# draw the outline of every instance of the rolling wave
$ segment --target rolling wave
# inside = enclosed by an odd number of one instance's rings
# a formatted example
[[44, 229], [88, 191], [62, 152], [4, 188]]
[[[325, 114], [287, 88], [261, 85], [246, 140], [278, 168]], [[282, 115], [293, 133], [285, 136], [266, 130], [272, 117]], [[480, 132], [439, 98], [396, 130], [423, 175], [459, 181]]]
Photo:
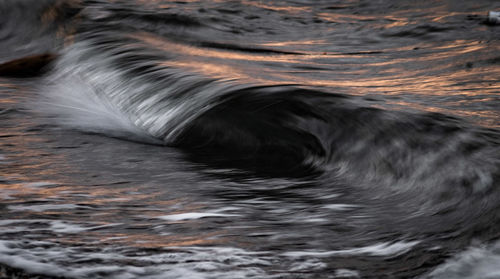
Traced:
[[[475, 127], [460, 119], [436, 113], [413, 113], [379, 109], [359, 97], [325, 92], [316, 88], [293, 85], [253, 83], [233, 78], [205, 76], [194, 67], [183, 67], [186, 63], [170, 63], [180, 56], [215, 48], [216, 56], [246, 54], [295, 56], [301, 53], [209, 41], [201, 34], [215, 30], [212, 21], [170, 13], [162, 14], [138, 13], [126, 5], [115, 6], [97, 1], [102, 9], [96, 10], [94, 1], [59, 3], [49, 1], [40, 4], [43, 16], [37, 20], [45, 21], [54, 33], [58, 24], [65, 30], [72, 30], [70, 42], [59, 53], [42, 89], [42, 100], [34, 105], [40, 110], [55, 115], [58, 123], [83, 130], [157, 144], [180, 147], [204, 162], [215, 164], [236, 164], [243, 168], [263, 172], [288, 175], [321, 175], [345, 180], [354, 185], [385, 185], [392, 190], [428, 189], [438, 185], [444, 189], [455, 187], [455, 193], [464, 194], [489, 192], [498, 178], [500, 166], [497, 154], [499, 135], [497, 130]], [[147, 31], [160, 37], [162, 43], [152, 40]], [[210, 67], [212, 62], [202, 62], [194, 65]], [[24, 2], [19, 2], [16, 12], [21, 13]], [[29, 24], [37, 24], [33, 18]]]
[[47, 80], [48, 84], [43, 90], [43, 110], [57, 115], [60, 123], [85, 130], [183, 148], [201, 158], [223, 164], [241, 163], [241, 167], [265, 172], [303, 175], [315, 173], [323, 173], [364, 184], [397, 185], [408, 189], [446, 185], [456, 187], [464, 194], [488, 191], [497, 179], [500, 159], [494, 155], [499, 141], [498, 131], [475, 127], [459, 119], [436, 113], [410, 113], [374, 108], [357, 97], [323, 92], [319, 90], [290, 85], [271, 86], [246, 84], [236, 80], [213, 79], [165, 64], [171, 57], [171, 53], [143, 47], [138, 39], [131, 37], [115, 39], [107, 31], [93, 32], [91, 36], [83, 35], [81, 40], [65, 49]]

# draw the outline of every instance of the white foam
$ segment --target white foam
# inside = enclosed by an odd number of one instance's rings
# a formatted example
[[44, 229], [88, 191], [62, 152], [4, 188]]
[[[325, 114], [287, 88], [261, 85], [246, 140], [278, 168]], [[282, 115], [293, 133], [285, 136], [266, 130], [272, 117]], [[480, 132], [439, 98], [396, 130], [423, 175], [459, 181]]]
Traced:
[[[216, 97], [229, 91], [246, 86], [219, 81], [213, 81], [209, 82], [199, 77], [171, 68], [164, 68], [157, 71], [156, 75], [163, 73], [165, 78], [153, 80], [147, 73], [132, 78], [126, 75], [127, 71], [113, 66], [124, 53], [118, 54], [112, 51], [104, 52], [93, 47], [90, 39], [86, 42], [77, 42], [68, 47], [58, 60], [49, 85], [42, 89], [44, 98], [33, 104], [33, 108], [58, 116], [56, 120], [61, 124], [80, 129], [101, 132], [117, 136], [123, 135], [137, 137], [142, 140], [157, 142], [171, 142], [190, 121], [216, 104]], [[186, 90], [190, 93], [177, 97]], [[201, 85], [193, 88], [193, 84]]]
[[[57, 243], [29, 241], [0, 241], [0, 263], [19, 268], [29, 272], [52, 276], [64, 275], [69, 278], [115, 278], [126, 279], [130, 278], [163, 279], [175, 278], [180, 279], [209, 278], [227, 279], [260, 278], [272, 278], [261, 268], [272, 264], [264, 253], [250, 252], [242, 249], [227, 247], [172, 247], [164, 252], [143, 255], [125, 254], [121, 253], [121, 249], [102, 249], [102, 252], [89, 252], [87, 245], [81, 250], [77, 247], [65, 247]], [[79, 264], [89, 262], [95, 262], [91, 265]], [[138, 267], [134, 262], [141, 263]], [[123, 251], [129, 251], [128, 247]]]
[[323, 218], [317, 217], [319, 218], [306, 218], [302, 221], [309, 223], [325, 222], [329, 221], [327, 220], [329, 219]]
[[44, 204], [40, 205], [31, 205], [27, 206], [19, 205], [12, 205], [7, 207], [9, 210], [14, 211], [28, 211], [41, 212], [51, 210], [59, 210], [70, 209], [81, 208], [85, 208], [84, 206], [80, 206], [72, 204]]
[[489, 246], [483, 245], [477, 245], [469, 247], [467, 250], [459, 254], [448, 260], [443, 264], [439, 266], [429, 274], [424, 276], [423, 278], [441, 279], [475, 279], [479, 278], [484, 279], [496, 279], [500, 278], [500, 240], [494, 244]]
[[85, 227], [79, 224], [69, 222], [61, 221], [55, 220], [57, 221], [51, 221], [50, 224], [51, 230], [58, 233], [68, 233], [70, 234], [75, 233], [79, 233], [84, 231], [93, 230], [119, 225], [120, 224], [108, 224], [93, 226]]
[[237, 207], [229, 206], [230, 207], [225, 207], [217, 209], [211, 210], [211, 212], [216, 212], [214, 213], [229, 211], [239, 210], [241, 208]]
[[191, 213], [186, 213], [167, 215], [157, 217], [157, 218], [170, 221], [177, 221], [190, 220], [203, 218], [212, 217], [233, 217], [240, 216], [242, 215], [232, 214], [213, 213], [207, 212], [208, 213], [196, 212], [189, 212]]
[[[41, 219], [9, 219], [5, 220], [0, 220], [0, 226], [5, 228], [0, 228], [0, 232], [3, 232], [14, 229], [11, 227], [6, 227], [18, 224], [22, 225], [31, 224], [47, 224], [50, 230], [54, 232], [61, 233], [79, 233], [83, 231], [93, 230], [115, 226], [122, 224], [120, 223], [103, 224], [89, 223], [79, 224], [72, 222], [59, 220]], [[43, 231], [48, 229], [44, 227], [38, 228], [30, 228], [29, 231]]]
[[278, 201], [270, 200], [265, 200], [261, 198], [252, 198], [254, 199], [249, 199], [242, 201], [243, 203], [248, 204], [273, 204], [278, 203]]
[[230, 207], [224, 207], [216, 209], [209, 210], [206, 212], [190, 212], [175, 214], [166, 215], [155, 217], [157, 218], [170, 221], [179, 221], [192, 220], [211, 217], [236, 217], [242, 215], [236, 214], [227, 214], [222, 212], [230, 211], [234, 211], [240, 209], [239, 207], [228, 206]]
[[16, 227], [4, 228], [0, 228], [0, 233], [4, 234], [13, 233], [26, 232], [24, 231], [30, 230], [26, 227], [22, 226], [14, 226]]
[[322, 206], [322, 208], [336, 210], [345, 210], [359, 207], [360, 206], [349, 204], [330, 204]]
[[297, 251], [287, 252], [282, 255], [293, 257], [326, 257], [335, 256], [352, 255], [356, 255], [365, 254], [373, 256], [392, 256], [399, 255], [403, 254], [407, 252], [414, 246], [421, 241], [412, 241], [408, 242], [400, 241], [402, 242], [388, 243], [390, 242], [381, 243], [369, 246], [349, 249], [332, 251]]
[[359, 272], [353, 270], [345, 269], [339, 269], [335, 271], [335, 278], [358, 278], [360, 277]]
[[55, 183], [43, 181], [39, 181], [41, 182], [37, 182], [25, 183], [24, 186], [32, 188], [37, 188], [42, 187], [53, 186], [58, 185]]
[[8, 200], [15, 199], [12, 195], [19, 193], [18, 191], [9, 190], [5, 189], [0, 189], [0, 194], [2, 199], [4, 200]]
[[319, 198], [323, 199], [327, 199], [336, 198], [342, 195], [340, 194], [331, 194], [329, 195], [322, 196]]
[[489, 11], [488, 14], [488, 22], [492, 24], [500, 24], [500, 11]]
[[67, 271], [52, 264], [45, 263], [36, 259], [35, 257], [31, 257], [21, 256], [25, 252], [18, 248], [9, 247], [11, 243], [6, 241], [0, 240], [0, 262], [9, 266], [22, 269], [28, 272], [35, 273], [51, 275], [58, 275], [65, 274]]
[[297, 264], [292, 266], [289, 271], [299, 272], [297, 271], [306, 272], [311, 270], [315, 270], [325, 268], [327, 265], [324, 263], [315, 259], [308, 259], [306, 260], [297, 262]]

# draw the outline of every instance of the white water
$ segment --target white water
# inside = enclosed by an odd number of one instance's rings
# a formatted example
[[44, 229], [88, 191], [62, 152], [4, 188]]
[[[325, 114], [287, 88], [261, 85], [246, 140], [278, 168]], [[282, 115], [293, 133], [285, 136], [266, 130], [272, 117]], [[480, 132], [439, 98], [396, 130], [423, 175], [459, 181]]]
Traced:
[[472, 245], [466, 250], [454, 256], [443, 264], [439, 266], [428, 275], [423, 277], [430, 279], [495, 279], [500, 278], [500, 242], [496, 242], [489, 245], [479, 243]]
[[[134, 77], [125, 72], [140, 67], [142, 63], [112, 67], [119, 59], [133, 54], [119, 53], [122, 46], [116, 45], [117, 50], [106, 53], [90, 45], [91, 41], [76, 43], [66, 49], [58, 61], [54, 71], [48, 79], [47, 85], [41, 88], [41, 100], [32, 106], [43, 112], [51, 114], [59, 124], [86, 131], [103, 133], [108, 135], [140, 140], [155, 143], [168, 143], [174, 140], [182, 130], [184, 126], [201, 114], [217, 104], [214, 99], [228, 91], [246, 87], [245, 85], [238, 85], [228, 81], [210, 81], [182, 71], [160, 66], [152, 73]], [[162, 61], [144, 61], [145, 64], [160, 64]], [[158, 73], [163, 78], [154, 80]]]

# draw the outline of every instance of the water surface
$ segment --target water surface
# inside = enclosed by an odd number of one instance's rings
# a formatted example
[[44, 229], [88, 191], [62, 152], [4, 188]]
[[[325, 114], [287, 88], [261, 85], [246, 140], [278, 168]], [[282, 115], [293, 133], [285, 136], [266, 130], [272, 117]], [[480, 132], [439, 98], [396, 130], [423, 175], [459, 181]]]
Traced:
[[498, 278], [499, 245], [500, 117], [500, 27], [486, 24], [487, 11], [500, 9], [499, 1], [397, 1], [232, 1], [20, 1], [0, 1], [0, 63], [39, 53], [54, 53], [59, 56], [43, 76], [0, 79], [0, 262], [28, 274], [70, 278]]

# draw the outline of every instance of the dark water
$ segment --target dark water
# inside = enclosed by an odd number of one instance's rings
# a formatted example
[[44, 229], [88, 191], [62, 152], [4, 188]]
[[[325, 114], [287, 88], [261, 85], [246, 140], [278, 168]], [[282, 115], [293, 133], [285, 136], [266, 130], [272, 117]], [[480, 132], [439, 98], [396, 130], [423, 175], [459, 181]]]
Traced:
[[26, 78], [0, 78], [0, 263], [34, 274], [73, 278], [500, 278], [500, 26], [486, 23], [487, 11], [500, 10], [499, 1], [139, 1], [105, 1], [5, 0], [0, 2], [0, 63], [36, 54], [51, 53], [59, 56], [44, 75]]

